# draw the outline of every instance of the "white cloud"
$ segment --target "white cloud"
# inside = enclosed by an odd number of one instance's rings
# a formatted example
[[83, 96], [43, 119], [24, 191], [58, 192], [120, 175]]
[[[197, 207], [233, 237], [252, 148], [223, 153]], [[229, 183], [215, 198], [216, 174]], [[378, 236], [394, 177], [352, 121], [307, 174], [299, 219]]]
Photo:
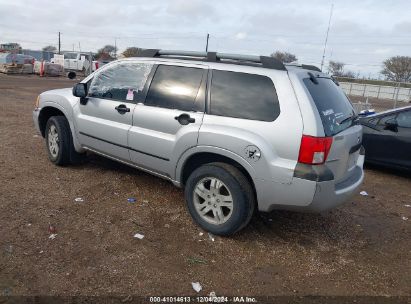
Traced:
[[235, 34], [235, 39], [240, 40], [242, 40], [246, 38], [247, 37], [247, 33], [245, 32], [239, 32]]
[[[120, 1], [100, 0], [98, 3], [78, 0], [39, 0], [30, 2], [22, 0], [0, 0], [0, 43], [17, 41], [25, 48], [39, 49], [49, 44], [57, 45], [57, 32], [61, 31], [63, 49], [77, 48], [80, 41], [82, 50], [94, 51], [106, 44], [114, 44], [115, 36], [120, 50], [130, 46], [149, 48], [159, 48], [204, 50], [206, 33], [210, 33], [210, 50], [229, 52], [241, 52], [267, 55], [277, 50], [287, 51], [296, 54], [300, 61], [305, 60], [318, 65], [321, 60], [331, 1], [317, 0], [280, 0], [276, 1], [256, 0], [252, 1], [240, 0], [153, 0], [149, 1], [137, 0], [124, 0]], [[385, 1], [371, 0], [333, 0], [335, 4], [326, 60], [330, 59], [332, 48], [332, 59], [341, 61], [364, 73], [377, 72], [382, 61], [390, 56], [401, 55], [410, 55], [411, 23], [409, 19], [409, 0], [389, 0]]]

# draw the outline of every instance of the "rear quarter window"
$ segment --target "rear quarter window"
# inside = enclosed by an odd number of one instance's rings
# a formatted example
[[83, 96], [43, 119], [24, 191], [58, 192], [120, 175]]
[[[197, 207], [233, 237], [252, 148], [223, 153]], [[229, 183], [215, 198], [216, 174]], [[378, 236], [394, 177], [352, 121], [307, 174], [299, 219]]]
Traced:
[[351, 115], [355, 115], [354, 110], [348, 98], [340, 88], [336, 85], [331, 78], [316, 78], [318, 83], [315, 83], [309, 78], [302, 79], [309, 92], [315, 104], [320, 115], [326, 136], [332, 136], [351, 126], [352, 121], [347, 121], [341, 124], [339, 122]]
[[271, 79], [265, 76], [245, 73], [213, 70], [212, 75], [212, 79], [210, 101], [210, 114], [222, 116], [254, 120], [267, 121], [273, 121], [279, 116], [280, 110], [277, 94], [273, 83]]

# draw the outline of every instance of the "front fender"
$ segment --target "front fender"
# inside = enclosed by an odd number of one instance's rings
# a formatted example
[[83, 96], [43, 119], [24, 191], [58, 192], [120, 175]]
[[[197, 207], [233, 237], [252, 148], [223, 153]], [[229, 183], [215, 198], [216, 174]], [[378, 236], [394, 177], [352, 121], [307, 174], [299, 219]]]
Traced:
[[43, 101], [41, 102], [41, 106], [40, 115], [42, 110], [48, 107], [52, 107], [57, 109], [61, 111], [69, 122], [70, 129], [72, 134], [73, 142], [74, 147], [76, 151], [80, 153], [85, 151], [84, 150], [79, 143], [77, 136], [76, 127], [73, 120], [73, 112], [71, 107], [69, 107], [69, 110], [64, 107], [60, 104], [56, 102], [52, 101]]

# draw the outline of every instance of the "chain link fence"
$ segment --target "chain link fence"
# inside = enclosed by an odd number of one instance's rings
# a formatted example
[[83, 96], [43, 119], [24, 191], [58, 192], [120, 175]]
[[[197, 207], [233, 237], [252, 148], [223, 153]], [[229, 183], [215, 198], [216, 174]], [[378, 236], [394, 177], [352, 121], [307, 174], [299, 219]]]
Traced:
[[392, 86], [386, 85], [380, 85], [361, 83], [347, 82], [339, 81], [340, 85], [344, 92], [348, 95], [352, 102], [355, 109], [359, 112], [363, 110], [370, 110], [372, 109], [379, 112], [399, 107], [410, 105], [411, 99], [411, 83], [392, 83]]

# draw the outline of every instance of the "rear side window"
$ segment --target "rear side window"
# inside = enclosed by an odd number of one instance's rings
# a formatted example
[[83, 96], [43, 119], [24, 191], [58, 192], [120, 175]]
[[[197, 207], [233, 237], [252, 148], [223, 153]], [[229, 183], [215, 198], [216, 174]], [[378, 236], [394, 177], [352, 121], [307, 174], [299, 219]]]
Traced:
[[264, 121], [273, 121], [279, 116], [280, 110], [278, 99], [274, 85], [271, 79], [265, 76], [244, 73], [223, 71], [213, 70], [212, 76], [210, 114], [230, 117]]
[[329, 78], [323, 78], [315, 78], [318, 83], [314, 83], [310, 78], [303, 79], [304, 83], [312, 97], [320, 115], [326, 136], [332, 136], [338, 133], [352, 125], [352, 121], [348, 119], [345, 123], [340, 123], [346, 118], [355, 114], [354, 110], [348, 98], [340, 88]]
[[204, 69], [186, 67], [159, 65], [156, 71], [148, 92], [145, 103], [146, 105], [174, 109], [178, 109], [184, 111], [188, 111], [195, 110], [195, 102], [201, 83]]
[[130, 102], [137, 101], [138, 96], [143, 89], [146, 81], [153, 65], [148, 63], [124, 62], [109, 67], [96, 74], [90, 85], [89, 92], [89, 96], [99, 98], [116, 100]]

